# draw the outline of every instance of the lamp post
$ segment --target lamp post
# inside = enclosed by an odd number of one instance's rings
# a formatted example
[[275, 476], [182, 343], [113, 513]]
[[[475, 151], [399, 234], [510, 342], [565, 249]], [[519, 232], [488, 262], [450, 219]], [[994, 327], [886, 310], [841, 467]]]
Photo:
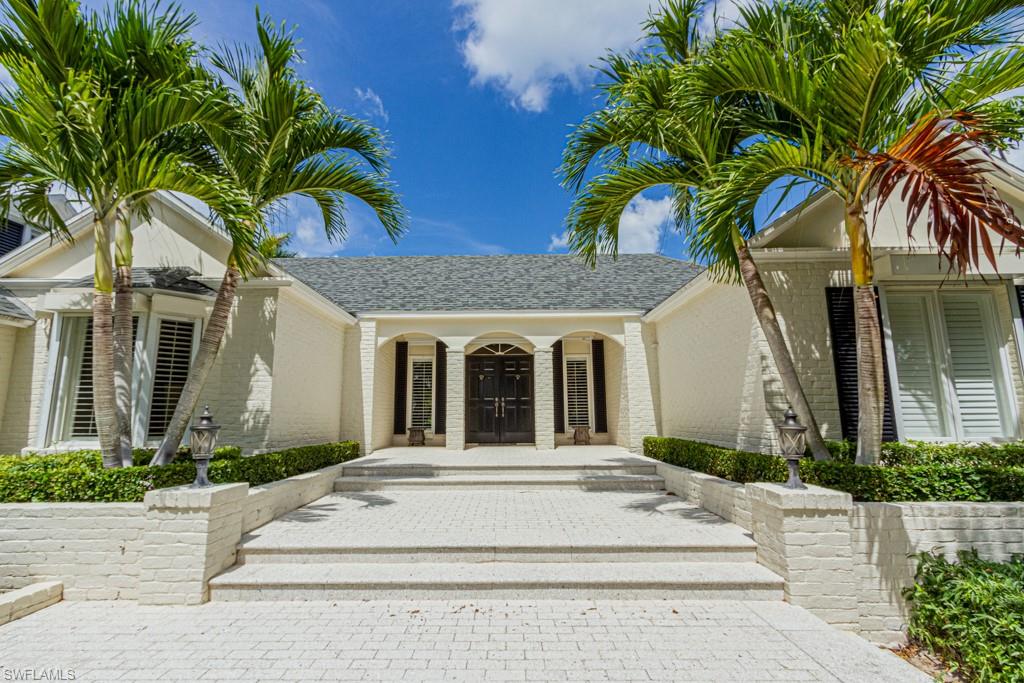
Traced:
[[207, 476], [208, 467], [216, 446], [217, 434], [221, 427], [213, 422], [213, 419], [208, 404], [196, 424], [192, 426], [190, 443], [192, 451], [192, 455], [196, 468], [196, 478], [191, 487], [196, 488], [213, 486]]
[[798, 421], [796, 413], [789, 407], [784, 415], [784, 422], [777, 427], [783, 456], [787, 461], [790, 476], [784, 486], [793, 489], [803, 489], [807, 488], [799, 478], [799, 460], [804, 456], [806, 448], [806, 440], [805, 433], [807, 428]]

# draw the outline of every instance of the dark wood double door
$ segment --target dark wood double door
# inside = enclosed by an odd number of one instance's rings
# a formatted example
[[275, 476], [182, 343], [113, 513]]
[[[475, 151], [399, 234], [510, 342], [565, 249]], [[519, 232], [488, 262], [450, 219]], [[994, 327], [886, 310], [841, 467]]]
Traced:
[[467, 359], [467, 443], [533, 443], [534, 437], [533, 357], [528, 355], [501, 355], [477, 356], [469, 355]]

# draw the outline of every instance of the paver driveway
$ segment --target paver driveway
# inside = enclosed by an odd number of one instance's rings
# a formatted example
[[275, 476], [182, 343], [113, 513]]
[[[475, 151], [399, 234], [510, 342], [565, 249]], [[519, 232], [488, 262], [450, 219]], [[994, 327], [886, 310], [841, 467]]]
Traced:
[[209, 603], [199, 607], [141, 607], [132, 603], [62, 603], [0, 628], [0, 681], [19, 670], [59, 670], [85, 681], [329, 680], [698, 681], [855, 681], [869, 683], [930, 680], [905, 662], [853, 635], [839, 632], [802, 610], [783, 603], [690, 601], [377, 602]]

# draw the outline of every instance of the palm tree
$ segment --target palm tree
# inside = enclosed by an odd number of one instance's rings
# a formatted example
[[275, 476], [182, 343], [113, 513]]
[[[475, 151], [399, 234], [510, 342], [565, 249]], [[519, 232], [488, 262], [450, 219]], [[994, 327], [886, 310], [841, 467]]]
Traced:
[[[171, 5], [163, 14], [141, 2], [123, 2], [104, 15], [82, 12], [73, 0], [8, 0], [3, 11], [8, 22], [0, 28], [0, 64], [9, 72], [13, 85], [0, 93], [0, 133], [10, 139], [0, 158], [0, 200], [6, 206], [13, 203], [26, 218], [57, 235], [69, 236], [64, 222], [46, 199], [51, 186], [63, 185], [92, 209], [95, 258], [93, 313], [94, 411], [105, 467], [131, 464], [130, 438], [132, 343], [130, 218], [148, 215], [147, 196], [160, 189], [193, 195], [230, 216], [249, 216], [244, 197], [216, 174], [209, 151], [197, 143], [199, 129], [231, 130], [236, 116], [227, 91], [198, 66], [196, 49], [186, 35], [195, 20]], [[114, 313], [115, 265], [119, 295]]]
[[742, 96], [749, 102], [770, 103], [781, 116], [759, 116], [756, 107], [748, 110], [757, 120], [741, 154], [718, 167], [722, 181], [701, 206], [702, 230], [715, 233], [737, 205], [748, 212], [768, 187], [803, 182], [836, 195], [845, 205], [845, 230], [849, 242], [855, 298], [859, 400], [857, 463], [876, 463], [880, 449], [884, 400], [883, 358], [866, 206], [874, 199], [877, 212], [897, 186], [908, 194], [907, 236], [922, 228], [959, 275], [978, 262], [979, 250], [995, 263], [991, 233], [1018, 246], [1024, 243], [1024, 231], [1010, 207], [998, 197], [988, 178], [996, 169], [986, 155], [1020, 136], [1024, 126], [1020, 98], [997, 99], [1024, 85], [1024, 52], [1016, 41], [1023, 12], [1018, 2], [1003, 0], [786, 0], [773, 4], [751, 4], [742, 9], [740, 23], [689, 69], [685, 87], [700, 102], [715, 102]]
[[[574, 131], [565, 150], [561, 174], [566, 185], [578, 193], [568, 219], [570, 248], [593, 264], [599, 251], [617, 252], [619, 219], [628, 202], [643, 190], [661, 185], [671, 188], [677, 223], [691, 228], [702, 194], [717, 179], [715, 170], [722, 161], [731, 157], [745, 134], [743, 110], [721, 103], [694, 115], [680, 82], [689, 62], [699, 57], [706, 41], [699, 32], [706, 0], [682, 0], [668, 3], [648, 22], [647, 29], [659, 48], [654, 56], [620, 55], [607, 58], [605, 71], [609, 78], [606, 107], [585, 119]], [[745, 240], [753, 231], [752, 217], [733, 212], [716, 227], [715, 238], [694, 246], [715, 262], [715, 276], [743, 281], [779, 372], [786, 395], [808, 426], [808, 442], [814, 458], [825, 459], [830, 456], [802, 387], [773, 305]], [[603, 173], [584, 184], [586, 171], [597, 158], [606, 161]]]
[[[216, 134], [211, 137], [226, 176], [245, 191], [253, 208], [265, 216], [280, 206], [289, 196], [298, 195], [312, 199], [319, 206], [327, 236], [334, 241], [346, 236], [345, 197], [353, 196], [372, 208], [389, 236], [396, 240], [404, 230], [405, 216], [396, 193], [386, 178], [388, 150], [380, 133], [366, 123], [330, 110], [319, 95], [294, 72], [298, 55], [294, 35], [257, 14], [258, 52], [240, 48], [217, 55], [213, 63], [227, 75], [242, 95], [243, 136]], [[244, 243], [234, 247], [189, 375], [153, 464], [165, 464], [175, 456], [223, 339], [239, 280], [261, 261], [261, 254]]]

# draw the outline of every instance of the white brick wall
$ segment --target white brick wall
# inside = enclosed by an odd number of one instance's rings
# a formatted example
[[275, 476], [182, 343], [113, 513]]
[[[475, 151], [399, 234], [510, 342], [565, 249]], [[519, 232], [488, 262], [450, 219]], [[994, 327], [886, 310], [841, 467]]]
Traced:
[[623, 345], [607, 338], [604, 345], [605, 358], [606, 406], [610, 442], [624, 447], [628, 445], [628, 417], [624, 414], [628, 407], [628, 398], [624, 395], [626, 384], [624, 380], [625, 367]]
[[446, 430], [446, 447], [450, 450], [463, 450], [465, 446], [465, 349], [449, 345], [447, 356], [447, 373]]
[[916, 562], [913, 555], [938, 549], [950, 559], [954, 559], [958, 550], [976, 548], [984, 559], [1007, 562], [1013, 554], [1024, 554], [1024, 503], [856, 503], [851, 517], [854, 569], [858, 584], [860, 632], [872, 641], [884, 644], [904, 642], [909, 610], [902, 596], [903, 589], [913, 584]]
[[396, 344], [393, 340], [378, 348], [375, 365], [373, 409], [372, 424], [373, 422], [372, 443], [374, 450], [390, 446], [392, 441], [394, 428], [395, 365], [396, 361]]
[[219, 437], [221, 443], [236, 445], [248, 452], [265, 449], [270, 440], [274, 367], [274, 345], [277, 332], [278, 289], [252, 289], [245, 287], [239, 291], [218, 358], [202, 393], [200, 405], [208, 404], [222, 428]]
[[653, 436], [658, 434], [647, 354], [642, 325], [639, 321], [624, 321], [624, 352], [625, 376], [627, 386], [629, 431], [628, 448], [634, 452], [642, 452], [642, 441], [645, 436]]
[[341, 432], [342, 367], [344, 348], [344, 330], [342, 326], [325, 319], [323, 315], [302, 302], [298, 295], [285, 288], [279, 295], [275, 341], [270, 440], [266, 448], [287, 447], [328, 442], [338, 440]]
[[64, 596], [70, 600], [136, 599], [145, 517], [142, 503], [25, 503], [0, 505], [0, 591], [20, 588], [36, 582], [58, 580], [64, 583]]
[[14, 354], [18, 328], [12, 326], [0, 325], [0, 434], [4, 433], [4, 425], [5, 409], [8, 387]]
[[361, 324], [346, 328], [343, 346], [343, 365], [340, 391], [341, 397], [341, 440], [352, 440], [359, 441], [365, 449], [363, 413], [363, 387], [364, 369], [362, 363]]
[[[34, 444], [38, 427], [39, 403], [44, 391], [48, 346], [52, 320], [52, 316], [40, 314], [36, 324], [30, 327], [17, 329], [4, 409], [5, 413], [0, 431], [0, 453], [16, 453], [28, 445]], [[23, 300], [30, 306], [34, 306], [34, 298]]]
[[553, 350], [549, 347], [536, 347], [534, 354], [534, 386], [535, 438], [536, 448], [543, 450], [549, 450], [555, 448], [554, 394], [553, 363]]

